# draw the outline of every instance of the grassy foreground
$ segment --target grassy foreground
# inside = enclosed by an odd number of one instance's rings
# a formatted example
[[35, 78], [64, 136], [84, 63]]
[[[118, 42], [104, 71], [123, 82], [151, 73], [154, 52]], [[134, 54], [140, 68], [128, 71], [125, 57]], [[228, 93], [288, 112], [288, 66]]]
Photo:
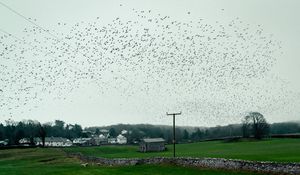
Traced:
[[94, 174], [101, 175], [118, 175], [122, 174], [129, 175], [135, 174], [150, 175], [156, 174], [159, 175], [167, 174], [178, 175], [191, 175], [195, 174], [200, 175], [259, 175], [254, 173], [240, 172], [236, 172], [216, 170], [189, 168], [167, 165], [156, 166], [154, 165], [140, 165], [136, 166], [114, 167], [89, 166], [85, 167], [81, 166], [79, 161], [77, 159], [67, 158], [62, 150], [57, 148], [31, 148], [27, 149], [20, 149], [0, 150], [0, 175], [48, 175], [52, 174], [59, 175], [75, 175], [73, 174], [88, 175]]
[[[266, 161], [289, 162], [300, 162], [300, 139], [268, 139], [270, 140], [254, 141], [244, 141], [227, 143], [222, 141], [214, 141], [202, 142], [187, 144], [180, 144], [176, 145], [176, 155], [179, 157], [204, 157], [225, 158], [238, 159], [249, 160]], [[168, 151], [163, 152], [159, 153], [142, 153], [138, 152], [138, 146], [111, 146], [89, 147], [78, 147], [66, 148], [65, 151], [70, 152], [80, 152], [87, 155], [110, 158], [138, 157], [173, 156], [173, 149], [172, 145], [168, 145]]]

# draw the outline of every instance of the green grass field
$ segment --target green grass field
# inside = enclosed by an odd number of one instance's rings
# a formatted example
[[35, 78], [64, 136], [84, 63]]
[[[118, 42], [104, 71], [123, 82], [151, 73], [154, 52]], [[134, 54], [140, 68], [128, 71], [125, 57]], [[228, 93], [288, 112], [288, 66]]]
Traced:
[[[166, 174], [179, 175], [191, 175], [195, 174], [200, 175], [259, 175], [254, 173], [241, 172], [237, 172], [218, 170], [187, 168], [175, 166], [167, 165], [162, 165], [158, 166], [152, 165], [124, 166], [126, 167], [114, 167], [90, 166], [84, 167], [80, 165], [80, 161], [76, 159], [67, 158], [62, 150], [58, 148], [31, 148], [27, 149], [20, 149], [0, 150], [0, 175], [53, 175], [51, 174], [59, 175], [72, 175], [76, 174], [89, 175], [95, 174], [100, 175], [118, 175], [122, 174], [129, 175], [138, 174], [147, 175], [151, 175], [155, 174], [160, 175]], [[87, 148], [81, 148], [84, 149], [89, 149]]]
[[[228, 143], [221, 141], [212, 141], [202, 142], [187, 144], [180, 144], [176, 145], [176, 155], [179, 157], [202, 157], [225, 158], [237, 159], [250, 160], [265, 161], [288, 162], [300, 162], [300, 139], [268, 139], [270, 140], [254, 141], [248, 141], [232, 142]], [[164, 152], [156, 153], [142, 153], [138, 152], [138, 146], [110, 146], [88, 147], [78, 147], [66, 148], [65, 151], [70, 152], [80, 152], [87, 155], [110, 158], [140, 157], [150, 157], [165, 156], [169, 157], [173, 155], [173, 149], [172, 145], [167, 145], [168, 150]]]

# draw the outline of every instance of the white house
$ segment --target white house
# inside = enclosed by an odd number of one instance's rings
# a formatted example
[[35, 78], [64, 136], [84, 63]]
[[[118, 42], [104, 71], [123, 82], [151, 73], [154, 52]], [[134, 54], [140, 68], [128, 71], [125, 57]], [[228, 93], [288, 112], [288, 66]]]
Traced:
[[107, 137], [102, 134], [100, 134], [99, 137], [101, 139], [107, 139], [105, 138]]
[[100, 132], [101, 133], [105, 135], [107, 135], [109, 132], [109, 130], [105, 129], [101, 129]]
[[109, 144], [116, 144], [117, 142], [116, 138], [108, 138], [107, 140]]
[[28, 138], [23, 138], [19, 140], [19, 144], [26, 146], [29, 146], [30, 144], [30, 139]]
[[[45, 140], [45, 146], [54, 147], [65, 147], [72, 146], [72, 142], [68, 139], [60, 137], [46, 137]], [[36, 145], [43, 145], [42, 140], [39, 138], [35, 138]]]
[[120, 134], [120, 135], [117, 136], [117, 143], [120, 144], [126, 144], [127, 142], [127, 138], [124, 136]]
[[107, 137], [102, 134], [100, 134], [99, 136], [100, 142], [100, 144], [107, 144], [108, 142], [108, 141]]
[[93, 145], [94, 142], [92, 138], [77, 138], [73, 140], [73, 144], [75, 145], [82, 146], [89, 146]]
[[128, 131], [127, 130], [123, 130], [122, 129], [121, 134], [124, 135], [128, 134]]
[[7, 139], [5, 140], [0, 140], [0, 146], [7, 146], [8, 144], [8, 140]]

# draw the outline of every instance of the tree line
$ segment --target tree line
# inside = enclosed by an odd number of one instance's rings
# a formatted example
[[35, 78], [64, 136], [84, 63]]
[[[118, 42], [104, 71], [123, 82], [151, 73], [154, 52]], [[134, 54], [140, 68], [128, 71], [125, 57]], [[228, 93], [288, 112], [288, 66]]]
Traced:
[[[72, 140], [81, 137], [90, 137], [92, 133], [99, 135], [101, 129], [105, 129], [109, 131], [109, 137], [116, 137], [123, 130], [127, 130], [126, 136], [129, 144], [137, 143], [143, 138], [155, 138], [160, 137], [165, 139], [167, 143], [172, 143], [173, 135], [172, 126], [141, 124], [129, 125], [131, 124], [121, 124], [102, 127], [88, 127], [83, 129], [81, 125], [77, 124], [68, 124], [63, 121], [59, 120], [42, 124], [40, 122], [31, 120], [25, 120], [17, 122], [8, 119], [5, 123], [0, 123], [0, 140], [8, 140], [9, 145], [15, 145], [19, 144], [19, 140], [23, 138], [29, 138], [32, 144], [35, 137], [39, 137], [44, 141], [45, 137], [63, 137]], [[178, 143], [191, 142], [224, 138], [245, 137], [252, 137], [257, 139], [261, 139], [273, 134], [283, 134], [300, 133], [300, 124], [296, 122], [289, 122], [268, 124], [262, 114], [257, 112], [253, 112], [246, 115], [241, 124], [233, 124], [225, 126], [205, 127], [182, 127], [178, 126], [175, 131], [176, 135], [176, 140]]]
[[77, 124], [67, 124], [63, 121], [59, 120], [55, 120], [54, 122], [50, 122], [42, 124], [40, 122], [32, 120], [25, 120], [17, 122], [12, 120], [6, 120], [4, 124], [0, 122], [0, 140], [8, 140], [8, 144], [11, 145], [17, 145], [19, 144], [19, 140], [23, 138], [29, 138], [32, 145], [34, 144], [34, 138], [37, 137], [41, 138], [44, 143], [45, 136], [46, 137], [62, 137], [67, 138], [72, 140], [72, 139], [80, 137], [86, 137], [86, 136], [81, 126]]
[[[182, 127], [178, 126], [175, 131], [176, 139], [178, 143], [202, 141], [203, 140], [208, 140], [240, 137], [249, 138], [261, 139], [265, 137], [268, 137], [274, 134], [283, 134], [300, 133], [300, 122], [287, 122], [268, 124], [266, 120], [262, 114], [258, 112], [250, 112], [245, 116], [240, 124], [232, 124], [224, 126], [206, 127]], [[146, 137], [152, 138], [159, 137], [164, 138], [168, 143], [172, 143], [173, 135], [172, 126], [159, 125], [141, 124], [132, 125], [128, 124], [119, 124], [103, 127], [89, 127], [84, 129], [92, 132], [96, 132], [97, 130], [104, 129], [109, 130], [109, 135], [114, 137], [123, 130], [130, 131], [127, 136], [129, 143], [135, 143]]]

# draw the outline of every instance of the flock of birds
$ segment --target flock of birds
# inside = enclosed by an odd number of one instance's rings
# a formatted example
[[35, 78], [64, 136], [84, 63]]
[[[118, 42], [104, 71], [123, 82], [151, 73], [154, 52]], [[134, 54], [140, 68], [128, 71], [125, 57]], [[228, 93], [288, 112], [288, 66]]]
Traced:
[[[121, 98], [126, 98], [130, 103], [123, 105], [135, 105], [137, 110], [148, 111], [149, 115], [164, 115], [167, 110], [182, 110], [188, 118], [182, 119], [192, 125], [236, 120], [244, 112], [251, 110], [259, 110], [267, 113], [276, 111], [291, 101], [293, 92], [288, 90], [286, 82], [270, 73], [277, 57], [281, 54], [281, 44], [273, 36], [264, 32], [261, 26], [247, 24], [238, 18], [225, 22], [218, 21], [212, 22], [201, 18], [197, 19], [177, 20], [169, 16], [154, 14], [151, 10], [141, 11], [133, 9], [132, 12], [135, 17], [130, 20], [120, 17], [116, 18], [108, 23], [104, 23], [99, 16], [91, 22], [80, 21], [74, 24], [58, 23], [55, 30], [46, 30], [34, 25], [24, 29], [22, 37], [17, 38], [7, 33], [0, 34], [0, 100], [1, 116], [14, 116], [18, 110], [22, 112], [31, 111], [38, 107], [45, 94], [50, 94], [53, 98], [68, 101], [68, 94], [72, 94], [77, 88], [87, 88], [91, 85], [96, 85], [99, 90], [94, 95], [109, 94], [112, 89], [117, 90]], [[157, 118], [158, 122], [165, 119]]]

